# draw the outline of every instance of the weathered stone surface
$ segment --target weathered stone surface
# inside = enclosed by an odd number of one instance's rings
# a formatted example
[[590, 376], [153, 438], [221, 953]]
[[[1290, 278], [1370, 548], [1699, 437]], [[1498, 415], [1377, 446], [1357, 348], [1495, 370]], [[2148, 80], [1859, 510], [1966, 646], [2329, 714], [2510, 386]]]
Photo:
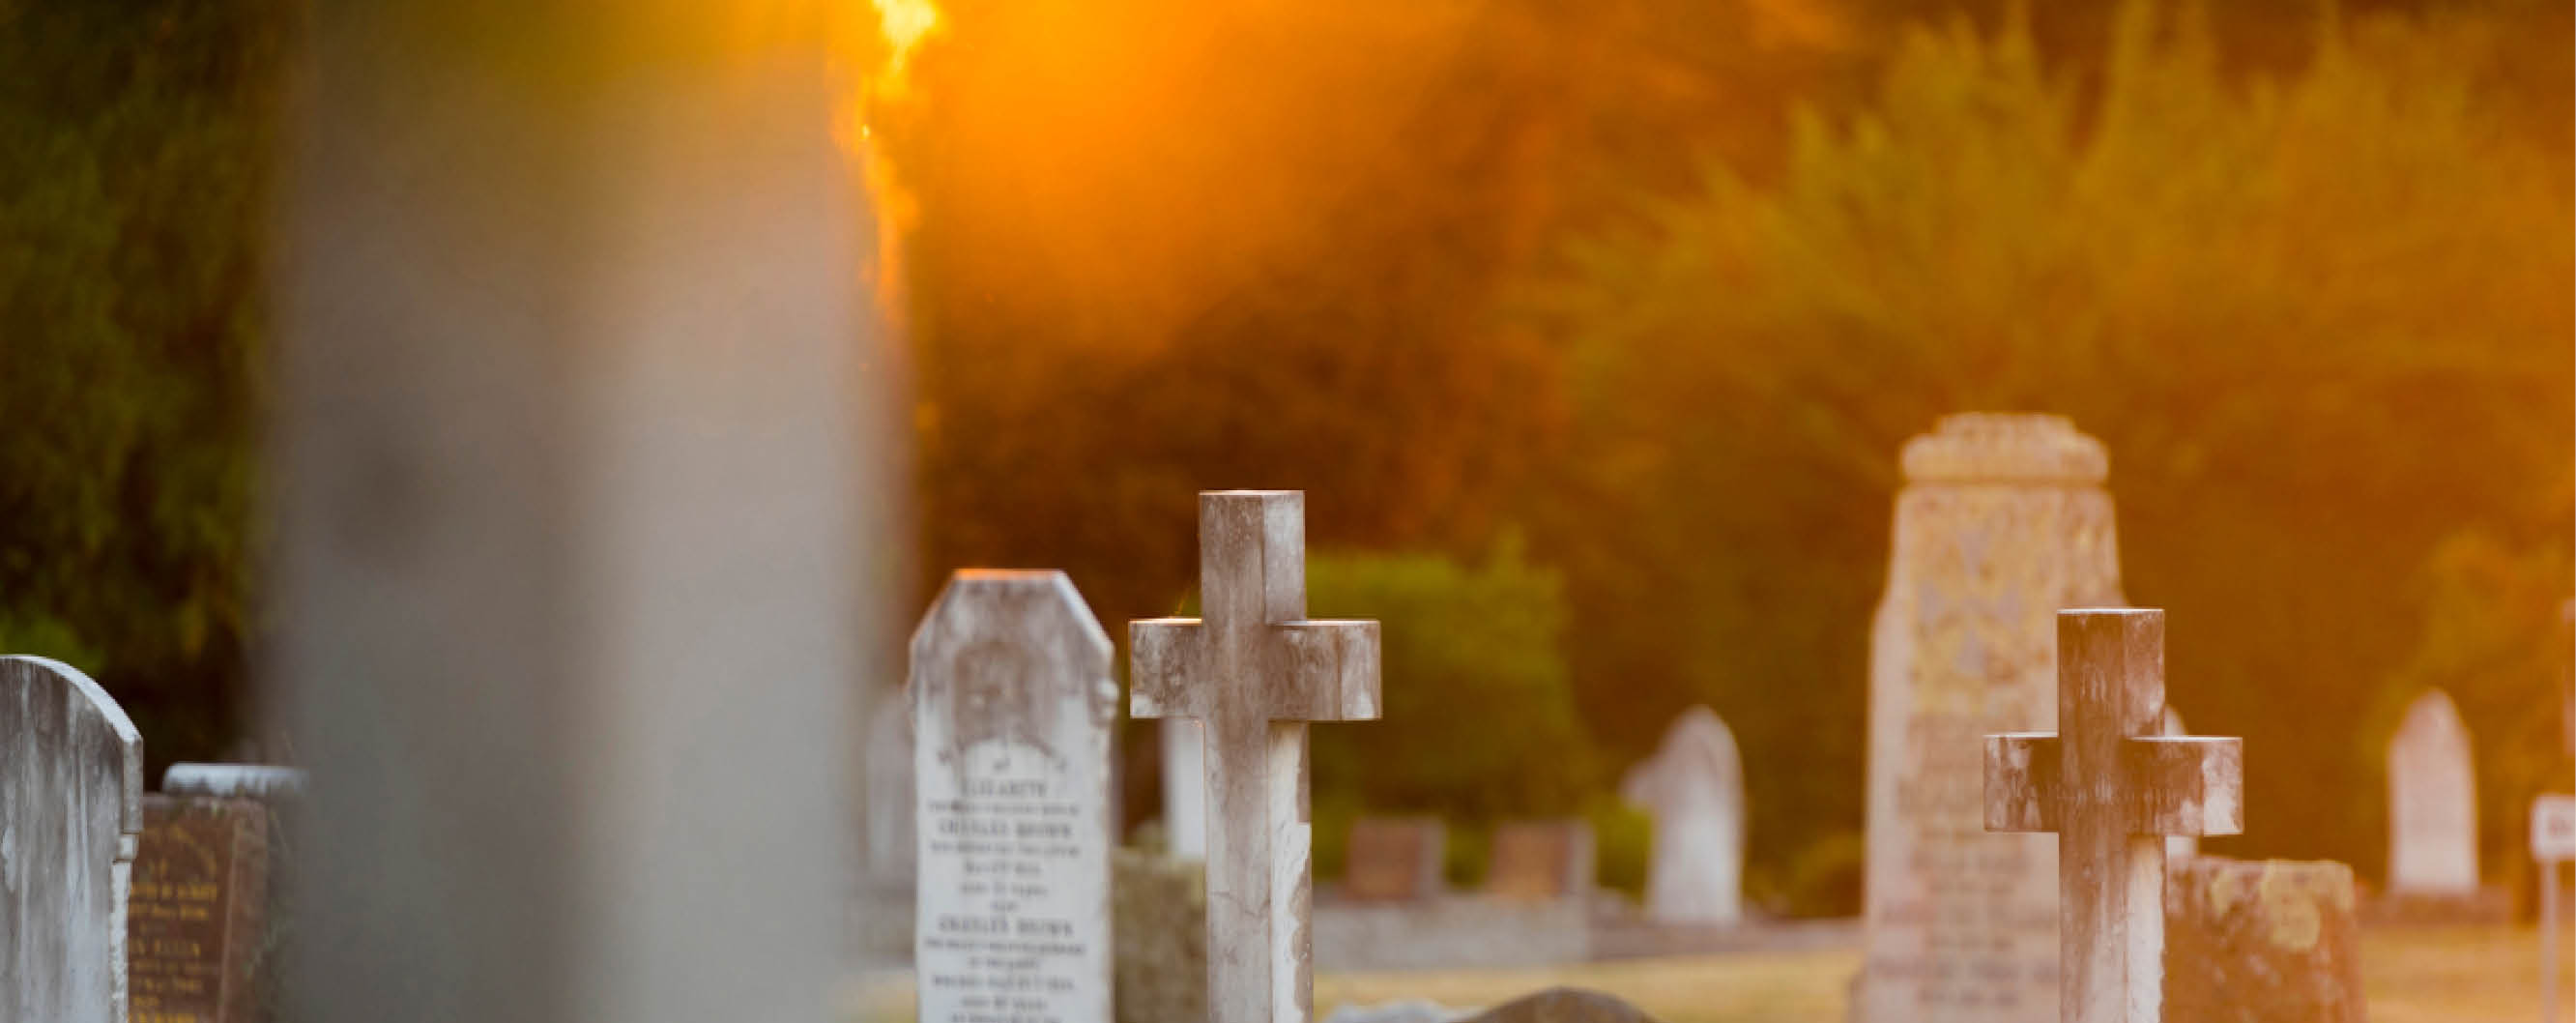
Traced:
[[1339, 895], [1351, 901], [1401, 901], [1434, 898], [1442, 892], [1446, 837], [1445, 825], [1439, 819], [1427, 816], [1398, 818], [1364, 817], [1354, 821], [1346, 848], [1344, 876]]
[[2390, 841], [2387, 891], [2393, 896], [2424, 895], [2471, 896], [2479, 887], [2475, 778], [2469, 736], [2449, 696], [2438, 689], [2426, 691], [2410, 705], [2387, 747]]
[[268, 1005], [267, 988], [273, 982], [269, 893], [271, 816], [267, 806], [256, 799], [156, 794], [145, 796], [145, 824], [138, 847], [129, 902], [129, 980], [134, 1023], [261, 1023]]
[[251, 798], [266, 800], [287, 800], [302, 797], [306, 783], [305, 773], [300, 769], [275, 765], [177, 762], [166, 768], [161, 788], [164, 794]]
[[914, 701], [917, 871], [915, 964], [921, 1023], [977, 1023], [1013, 1019], [1103, 1023], [1112, 1018], [1109, 734], [1117, 702], [1109, 641], [1062, 572], [956, 572], [914, 635], [909, 689]]
[[1475, 1014], [1473, 1010], [1461, 1010], [1423, 999], [1407, 999], [1370, 1006], [1345, 1005], [1335, 1009], [1326, 1019], [1325, 1023], [1452, 1023]]
[[1577, 818], [1507, 822], [1498, 826], [1491, 839], [1489, 867], [1483, 891], [1489, 896], [1526, 901], [1585, 900], [1592, 892], [1596, 875], [1596, 845], [1589, 823]]
[[1113, 877], [1116, 1018], [1121, 1023], [1165, 1023], [1204, 1020], [1207, 1012], [1206, 911], [1203, 862], [1195, 858], [1156, 855], [1142, 850], [1123, 848], [1112, 851]]
[[2329, 862], [2243, 861], [2204, 856], [2172, 864], [2164, 887], [2165, 945], [2164, 1019], [2200, 1023], [2358, 1023], [2366, 1019], [2352, 871], [2344, 864]]
[[1656, 1018], [1613, 995], [1593, 990], [1568, 987], [1553, 987], [1496, 1006], [1472, 1018], [1471, 1023], [1656, 1023]]
[[2, 1019], [72, 1023], [123, 1023], [127, 1018], [127, 901], [137, 837], [143, 826], [141, 738], [117, 703], [81, 672], [58, 661], [0, 656], [0, 1003]]
[[2161, 1023], [2165, 850], [2159, 835], [2229, 835], [2241, 832], [2242, 743], [2236, 738], [2161, 735], [2164, 698], [2164, 613], [2158, 609], [2067, 609], [2058, 612], [2058, 716], [2063, 733], [2007, 733], [1985, 738], [1985, 826], [1995, 831], [2051, 831], [2058, 834], [2060, 871], [2060, 1015], [2063, 1023]]
[[1630, 770], [1621, 783], [1621, 798], [1648, 809], [1653, 818], [1653, 840], [1644, 908], [1648, 918], [1669, 923], [1727, 925], [1742, 920], [1741, 876], [1745, 847], [1745, 800], [1740, 752], [1731, 731], [1711, 709], [1693, 706], [1674, 720], [1655, 755]]
[[1980, 749], [1985, 733], [2056, 728], [2055, 612], [2058, 608], [2121, 605], [2116, 542], [2103, 448], [2059, 416], [1974, 414], [1948, 417], [1904, 449], [1907, 487], [1898, 495], [1887, 586], [1873, 625], [1870, 677], [1865, 964], [1857, 1017], [1867, 1023], [2051, 1023], [2057, 1019], [2058, 881], [2055, 840], [2043, 835], [1991, 835], [1983, 832]]
[[1210, 1016], [1213, 1023], [1304, 1023], [1311, 1016], [1311, 809], [1308, 785], [1308, 721], [1374, 720], [1379, 708], [1379, 634], [1374, 621], [1310, 621], [1305, 618], [1303, 493], [1295, 491], [1225, 491], [1200, 494], [1200, 619], [1156, 619], [1131, 622], [1131, 714], [1138, 718], [1187, 717], [1205, 724]]

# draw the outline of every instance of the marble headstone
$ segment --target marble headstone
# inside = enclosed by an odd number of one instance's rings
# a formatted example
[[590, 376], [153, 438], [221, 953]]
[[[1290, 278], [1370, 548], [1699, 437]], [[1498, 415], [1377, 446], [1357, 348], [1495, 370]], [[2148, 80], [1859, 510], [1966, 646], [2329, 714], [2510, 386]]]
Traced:
[[1621, 785], [1621, 798], [1649, 811], [1654, 825], [1645, 906], [1647, 916], [1666, 923], [1735, 924], [1742, 918], [1741, 878], [1745, 846], [1745, 798], [1739, 749], [1731, 731], [1713, 711], [1701, 705], [1684, 711], [1668, 730], [1655, 755], [1629, 770]]
[[290, 767], [256, 764], [178, 762], [170, 765], [165, 771], [161, 789], [164, 794], [249, 798], [269, 800], [290, 800], [300, 797], [305, 790], [306, 776], [302, 770]]
[[57, 661], [0, 656], [0, 1010], [0, 1019], [68, 1023], [124, 1023], [127, 1017], [127, 898], [142, 816], [142, 741], [117, 703], [81, 672]]
[[2451, 699], [2439, 689], [2427, 691], [2410, 705], [2388, 747], [2390, 846], [2387, 886], [2391, 893], [2474, 894], [2479, 886], [2476, 797], [2470, 738]]
[[260, 1023], [265, 1007], [263, 962], [267, 954], [270, 814], [258, 799], [156, 794], [145, 797], [145, 822], [135, 862], [129, 908], [129, 969], [134, 1023]]
[[1175, 856], [1204, 860], [1206, 853], [1206, 789], [1203, 721], [1178, 717], [1159, 722], [1164, 824], [1169, 850]]
[[2056, 730], [2056, 611], [2061, 608], [2122, 606], [2107, 455], [2101, 444], [2058, 416], [1979, 413], [1948, 416], [1904, 447], [1886, 587], [1873, 624], [1870, 682], [1864, 961], [1856, 1018], [1867, 1023], [2053, 1023], [2058, 1018], [2059, 884], [2056, 837], [2045, 834], [1988, 834], [1983, 827], [1983, 735]]
[[1341, 896], [1353, 901], [1404, 901], [1431, 898], [1441, 893], [1447, 833], [1441, 820], [1431, 817], [1382, 818], [1365, 816], [1353, 822], [1346, 850]]
[[1492, 837], [1490, 862], [1484, 890], [1488, 896], [1529, 901], [1548, 901], [1585, 898], [1590, 894], [1596, 875], [1596, 842], [1589, 824], [1579, 818], [1506, 822], [1497, 827]]
[[914, 701], [917, 870], [915, 967], [921, 1023], [1041, 1020], [1050, 1023], [1108, 1023], [1112, 1018], [1110, 731], [1118, 704], [1108, 639], [1062, 572], [969, 571], [955, 574], [913, 636], [910, 690]]

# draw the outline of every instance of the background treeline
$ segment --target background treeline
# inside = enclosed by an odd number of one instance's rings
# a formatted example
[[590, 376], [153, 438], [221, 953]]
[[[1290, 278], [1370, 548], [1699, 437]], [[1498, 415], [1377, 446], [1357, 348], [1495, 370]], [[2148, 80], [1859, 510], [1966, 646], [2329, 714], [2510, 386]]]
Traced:
[[[2250, 830], [2232, 852], [2348, 858], [2375, 875], [2384, 852], [2380, 746], [2403, 701], [2425, 684], [2451, 690], [2477, 739], [2490, 865], [2518, 864], [2523, 798], [2567, 769], [2555, 714], [2568, 671], [2571, 509], [2570, 11], [2562, 2], [2039, 4], [1897, 0], [1437, 0], [1400, 4], [1188, 4], [1168, 0], [946, 0], [940, 26], [872, 122], [905, 189], [916, 495], [915, 608], [960, 563], [1066, 567], [1107, 623], [1181, 607], [1194, 580], [1194, 490], [1225, 485], [1308, 489], [1315, 612], [1388, 620], [1387, 721], [1316, 730], [1318, 814], [1440, 810], [1466, 835], [1499, 817], [1581, 812], [1625, 834], [1605, 794], [1684, 706], [1707, 702], [1734, 726], [1748, 761], [1756, 896], [1785, 911], [1849, 909], [1860, 822], [1866, 624], [1881, 583], [1898, 445], [1948, 410], [2063, 411], [2111, 446], [2128, 596], [2173, 612], [2172, 695], [2195, 729], [2248, 737]], [[135, 713], [155, 761], [222, 754], [244, 722], [267, 221], [300, 7], [284, 0], [0, 4], [0, 497], [0, 647], [73, 655]], [[1153, 813], [1151, 742], [1128, 742], [1131, 812]]]

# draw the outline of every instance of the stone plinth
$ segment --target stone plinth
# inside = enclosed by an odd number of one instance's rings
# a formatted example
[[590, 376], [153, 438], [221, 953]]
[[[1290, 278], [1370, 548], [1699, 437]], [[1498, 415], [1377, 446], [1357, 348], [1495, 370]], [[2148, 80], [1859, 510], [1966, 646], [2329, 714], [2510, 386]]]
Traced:
[[1865, 964], [1855, 1017], [1869, 1023], [2054, 1023], [2058, 1013], [2058, 868], [2053, 836], [1986, 834], [1982, 818], [1982, 735], [2056, 729], [2055, 613], [2059, 608], [2122, 606], [2106, 454], [2099, 443], [2056, 416], [1976, 414], [1947, 417], [1902, 452], [1907, 484], [1897, 497], [1887, 586], [1874, 622], [1871, 661]]
[[2361, 1023], [2365, 1018], [2353, 874], [2347, 865], [2331, 862], [2242, 861], [2202, 855], [2170, 866], [2165, 890], [2166, 934], [2164, 1018], [2214, 1023]]

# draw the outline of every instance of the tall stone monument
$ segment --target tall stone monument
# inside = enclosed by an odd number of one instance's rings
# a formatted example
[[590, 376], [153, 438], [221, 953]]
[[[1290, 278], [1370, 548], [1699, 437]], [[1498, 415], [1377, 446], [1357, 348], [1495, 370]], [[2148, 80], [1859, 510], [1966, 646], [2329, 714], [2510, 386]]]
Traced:
[[143, 815], [141, 737], [117, 703], [80, 671], [50, 659], [0, 656], [0, 1011], [0, 1019], [70, 1023], [124, 1023], [127, 1017], [127, 900]]
[[2413, 700], [2387, 747], [2390, 839], [2387, 886], [2392, 894], [2474, 895], [2479, 886], [2475, 780], [2469, 735], [2450, 697], [2435, 688]]
[[2112, 500], [2104, 487], [2109, 462], [2103, 446], [2057, 415], [1981, 414], [1951, 415], [1905, 445], [1886, 588], [1873, 625], [1870, 678], [1865, 957], [1855, 1016], [1866, 1023], [2045, 1023], [2058, 1017], [2059, 885], [2057, 849], [2050, 835], [1987, 834], [1982, 813], [1983, 735], [2056, 730], [2056, 610], [2121, 605]]
[[1684, 711], [1670, 727], [1655, 756], [1631, 769], [1621, 783], [1622, 799], [1649, 809], [1654, 826], [1645, 904], [1648, 917], [1664, 922], [1725, 925], [1739, 923], [1742, 917], [1741, 877], [1745, 848], [1745, 800], [1740, 753], [1732, 733], [1711, 709], [1700, 705]]
[[1062, 572], [956, 572], [912, 638], [910, 692], [913, 700], [918, 888], [915, 957], [920, 1023], [982, 1023], [999, 1020], [1106, 1023], [1112, 1019], [1110, 736], [1119, 696], [1110, 674], [1111, 643]]

